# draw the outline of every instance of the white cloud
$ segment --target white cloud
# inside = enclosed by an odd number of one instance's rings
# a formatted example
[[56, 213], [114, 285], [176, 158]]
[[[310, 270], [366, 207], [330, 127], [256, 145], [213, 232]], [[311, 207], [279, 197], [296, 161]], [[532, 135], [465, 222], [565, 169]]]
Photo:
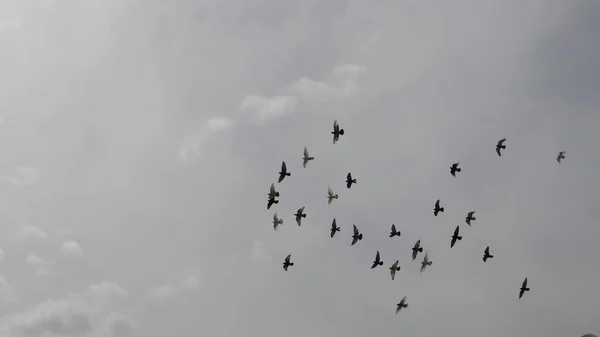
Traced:
[[62, 254], [79, 256], [83, 255], [83, 251], [80, 245], [75, 241], [70, 240], [72, 241], [67, 241], [62, 244], [60, 248], [60, 250]]
[[49, 269], [50, 263], [33, 253], [29, 253], [26, 258], [25, 261], [28, 265], [35, 267], [35, 274], [36, 278], [42, 277], [47, 275], [50, 271]]
[[242, 101], [239, 108], [242, 111], [246, 111], [254, 113], [255, 123], [262, 125], [270, 123], [292, 112], [297, 104], [297, 98], [290, 96], [274, 96], [269, 98], [253, 95], [251, 96], [246, 96]]
[[210, 129], [214, 131], [219, 131], [227, 129], [229, 129], [233, 126], [234, 122], [232, 118], [224, 117], [214, 117], [210, 119], [209, 119], [207, 123]]
[[30, 225], [24, 225], [18, 230], [13, 239], [17, 241], [19, 241], [28, 238], [34, 238], [40, 240], [44, 240], [48, 238], [48, 237], [47, 233], [43, 230], [36, 226]]

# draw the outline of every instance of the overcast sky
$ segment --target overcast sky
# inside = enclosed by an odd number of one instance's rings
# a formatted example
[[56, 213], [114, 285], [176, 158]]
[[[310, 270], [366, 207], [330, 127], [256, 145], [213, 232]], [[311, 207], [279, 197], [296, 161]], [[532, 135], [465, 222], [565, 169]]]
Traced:
[[[599, 205], [600, 53], [600, 1], [530, 0], [526, 1], [266, 0], [174, 1], [152, 0], [6, 0], [0, 4], [0, 337], [11, 337], [316, 336], [387, 336], [402, 333], [408, 336], [576, 336], [599, 332], [600, 228], [596, 214]], [[292, 175], [277, 185], [281, 203], [266, 211], [266, 194], [284, 159]], [[411, 246], [419, 238], [434, 264], [420, 275], [419, 262], [410, 260]], [[347, 133], [333, 146], [330, 132], [335, 119]], [[463, 240], [450, 250], [450, 238], [456, 225], [461, 225]], [[350, 247], [352, 223], [361, 229], [365, 239]], [[304, 145], [316, 159], [303, 170], [301, 161]], [[292, 214], [304, 204], [307, 216], [298, 228]], [[531, 290], [519, 301], [517, 291], [526, 276]], [[334, 216], [342, 230], [331, 240], [328, 229]], [[506, 136], [506, 149], [501, 158], [495, 154], [495, 143]], [[398, 259], [402, 270], [391, 281], [388, 266]], [[438, 197], [446, 211], [434, 218], [431, 208]], [[359, 182], [348, 191], [343, 180], [350, 171]], [[395, 316], [396, 303], [405, 295], [410, 306]], [[285, 219], [277, 232], [271, 223], [274, 210]], [[340, 196], [328, 207], [326, 195], [328, 185]], [[401, 238], [387, 238], [392, 222], [402, 232]], [[281, 262], [290, 253], [295, 264], [285, 273]], [[378, 249], [385, 265], [369, 269]], [[448, 167], [458, 161], [463, 170], [454, 179]], [[470, 209], [477, 213], [472, 228], [463, 219]], [[494, 258], [483, 264], [483, 250], [489, 245]], [[558, 165], [556, 154], [566, 150], [566, 159]]]

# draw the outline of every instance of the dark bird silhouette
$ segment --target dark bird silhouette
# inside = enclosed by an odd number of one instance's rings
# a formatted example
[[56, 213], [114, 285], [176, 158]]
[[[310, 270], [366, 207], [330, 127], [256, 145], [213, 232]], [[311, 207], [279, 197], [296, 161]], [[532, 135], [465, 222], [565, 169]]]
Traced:
[[299, 227], [300, 225], [301, 227], [301, 220], [302, 218], [306, 218], [306, 214], [302, 212], [304, 212], [305, 206], [303, 206], [299, 209], [298, 209], [296, 213], [295, 212], [296, 221]]
[[340, 231], [340, 228], [338, 227], [336, 223], [336, 219], [334, 218], [332, 222], [331, 231], [330, 237], [333, 238], [335, 234], [335, 233]]
[[415, 260], [417, 256], [418, 253], [423, 251], [423, 249], [420, 244], [420, 239], [416, 241], [412, 249], [412, 259]]
[[383, 265], [383, 261], [380, 260], [380, 255], [379, 251], [377, 251], [375, 260], [373, 262], [371, 269], [372, 269], [378, 266], [379, 265]]
[[499, 140], [496, 146], [496, 152], [500, 157], [501, 155], [501, 149], [506, 149], [506, 145], [503, 145], [506, 140], [506, 138], [502, 138], [504, 139]]
[[488, 245], [485, 249], [483, 258], [483, 262], [486, 262], [488, 258], [493, 258], [494, 256], [490, 254], [489, 248], [490, 249]]
[[452, 237], [451, 244], [451, 249], [454, 246], [457, 240], [462, 240], [462, 236], [459, 236], [459, 226], [457, 226]]
[[275, 212], [273, 218], [274, 230], [277, 230], [279, 226], [283, 224], [283, 219], [278, 216], [277, 212]]
[[294, 266], [294, 263], [290, 262], [291, 254], [285, 258], [285, 259], [283, 263], [283, 268], [286, 272], [288, 269], [288, 267], [293, 266]]
[[440, 200], [438, 199], [435, 204], [434, 211], [434, 216], [437, 216], [439, 212], [444, 212], [444, 207], [440, 207]]
[[396, 230], [396, 228], [394, 224], [392, 224], [391, 227], [391, 231], [389, 237], [391, 238], [395, 236], [401, 236], [401, 232]]
[[406, 308], [408, 307], [407, 298], [408, 297], [404, 296], [401, 301], [397, 304], [396, 313], [397, 314], [402, 310], [400, 309]]
[[338, 199], [338, 194], [335, 194], [331, 188], [332, 187], [328, 187], [328, 197], [327, 195], [328, 201], [328, 205], [330, 205], [331, 204], [333, 199]]
[[351, 246], [355, 244], [357, 243], [355, 242], [362, 240], [363, 236], [363, 234], [361, 233], [359, 233], [359, 231], [356, 225], [353, 225], [353, 234], [352, 238], [353, 238], [351, 245]]
[[562, 158], [563, 159], [565, 159], [565, 156], [566, 152], [564, 151], [560, 151], [557, 157], [557, 162], [560, 163], [561, 163]]
[[340, 129], [340, 128], [338, 123], [336, 119], [333, 124], [333, 131], [331, 132], [333, 135], [333, 144], [334, 144], [339, 140], [339, 136], [342, 135], [344, 135], [344, 129]]
[[432, 265], [432, 261], [430, 259], [429, 261], [428, 252], [426, 252], [423, 261], [421, 262], [421, 266], [420, 273], [421, 273], [425, 270], [427, 266], [431, 266]]
[[469, 211], [465, 219], [466, 223], [470, 226], [471, 226], [471, 221], [475, 221], [477, 219], [473, 216], [475, 212], [473, 211]]
[[284, 178], [291, 175], [291, 173], [287, 172], [287, 168], [285, 162], [286, 161], [282, 161], [281, 171], [279, 172], [279, 176], [278, 183], [281, 183]]
[[456, 172], [461, 172], [461, 168], [458, 167], [459, 163], [457, 162], [458, 163], [454, 163], [450, 168], [450, 172], [453, 177], [456, 177]]
[[351, 173], [349, 173], [347, 174], [346, 185], [348, 189], [350, 188], [352, 184], [356, 184], [357, 180], [352, 177]]
[[279, 200], [275, 200], [274, 196], [273, 198], [268, 199], [267, 207], [268, 211], [273, 204], [278, 204]]
[[401, 268], [402, 267], [398, 266], [399, 262], [397, 259], [396, 262], [392, 264], [389, 268], [390, 269], [391, 279], [394, 280], [396, 272], [401, 270]]
[[528, 280], [525, 278], [520, 289], [519, 295], [519, 299], [521, 299], [521, 298], [526, 291], [530, 291], [530, 288], [527, 287]]
[[303, 168], [306, 168], [307, 163], [310, 161], [314, 160], [314, 157], [311, 157], [308, 152], [307, 147], [304, 147], [303, 166]]

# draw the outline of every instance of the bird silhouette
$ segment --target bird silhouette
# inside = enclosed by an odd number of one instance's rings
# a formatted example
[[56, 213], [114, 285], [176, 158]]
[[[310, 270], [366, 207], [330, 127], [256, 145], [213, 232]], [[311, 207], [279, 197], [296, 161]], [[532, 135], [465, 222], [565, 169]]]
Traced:
[[372, 269], [380, 265], [383, 265], [383, 261], [380, 260], [380, 255], [379, 251], [377, 251], [375, 259], [373, 262], [371, 269]]
[[453, 177], [456, 177], [456, 172], [461, 172], [461, 168], [458, 167], [459, 163], [457, 162], [458, 163], [454, 163], [450, 168], [450, 172]]
[[415, 260], [417, 256], [418, 253], [423, 251], [423, 249], [420, 244], [420, 239], [416, 241], [412, 249], [412, 259]]
[[277, 212], [275, 212], [273, 218], [274, 230], [277, 230], [279, 226], [283, 224], [283, 219], [278, 216]]
[[565, 156], [566, 152], [564, 151], [560, 151], [557, 157], [557, 162], [560, 163], [561, 163], [562, 158], [563, 159], [565, 159]]
[[395, 262], [389, 267], [390, 271], [391, 279], [394, 280], [396, 272], [401, 270], [401, 268], [402, 267], [398, 266], [399, 262], [397, 259], [396, 262]]
[[490, 249], [488, 245], [485, 249], [483, 258], [483, 262], [486, 262], [488, 258], [493, 258], [494, 256], [490, 254], [489, 248]]
[[346, 185], [349, 190], [352, 184], [356, 184], [357, 180], [352, 177], [351, 173], [348, 173], [347, 176], [346, 181]]
[[328, 201], [328, 205], [330, 205], [333, 199], [338, 199], [338, 194], [334, 194], [333, 189], [332, 191], [331, 187], [328, 187], [328, 197], [327, 195]]
[[451, 249], [454, 246], [457, 240], [462, 240], [462, 236], [459, 236], [459, 226], [457, 226], [452, 236], [451, 245]]
[[286, 272], [288, 269], [288, 267], [293, 266], [295, 265], [293, 264], [295, 263], [291, 262], [290, 263], [291, 255], [290, 253], [285, 259], [283, 263], [283, 268]]
[[291, 175], [292, 174], [288, 172], [287, 169], [285, 161], [282, 161], [281, 171], [279, 172], [279, 176], [278, 183], [281, 183], [284, 178]]
[[268, 201], [267, 205], [267, 209], [268, 211], [273, 204], [278, 204], [279, 200], [275, 200], [274, 196], [273, 198], [269, 198]]
[[306, 214], [302, 212], [304, 212], [305, 206], [301, 206], [303, 207], [299, 208], [295, 214], [296, 221], [299, 227], [300, 225], [301, 227], [301, 220], [302, 218], [306, 218]]
[[335, 234], [335, 233], [340, 231], [340, 229], [337, 225], [336, 223], [336, 219], [334, 218], [332, 222], [330, 237], [333, 238]]
[[405, 295], [397, 305], [396, 311], [396, 315], [397, 314], [401, 311], [401, 309], [406, 308], [408, 307], [407, 298]]
[[330, 133], [333, 134], [333, 144], [337, 143], [338, 140], [340, 135], [344, 135], [344, 129], [340, 129], [340, 128], [338, 123], [336, 119], [333, 124], [333, 131]]
[[506, 138], [502, 138], [504, 139], [499, 140], [496, 146], [496, 154], [497, 152], [498, 156], [501, 156], [501, 149], [506, 149], [506, 145], [503, 145], [506, 140]]
[[444, 207], [440, 207], [440, 199], [438, 199], [435, 204], [434, 211], [434, 216], [437, 216], [439, 212], [444, 212]]
[[352, 238], [353, 238], [351, 245], [352, 246], [356, 244], [356, 242], [362, 240], [363, 236], [363, 234], [359, 232], [359, 231], [356, 225], [353, 225], [353, 234]]
[[422, 262], [421, 261], [421, 266], [420, 273], [421, 273], [425, 270], [427, 266], [431, 266], [432, 265], [432, 261], [430, 261], [428, 256], [428, 252], [426, 252]]
[[392, 238], [395, 236], [401, 236], [401, 232], [396, 230], [396, 228], [394, 224], [392, 224], [391, 227], [391, 231], [389, 237]]
[[308, 152], [307, 147], [304, 147], [303, 166], [303, 168], [306, 168], [308, 162], [314, 160], [314, 157], [311, 157]]
[[473, 216], [475, 212], [473, 211], [469, 211], [465, 219], [466, 223], [470, 226], [471, 226], [471, 221], [475, 221], [477, 219]]
[[526, 291], [530, 291], [530, 288], [527, 287], [528, 280], [529, 279], [525, 278], [520, 289], [519, 295], [519, 299], [521, 299], [523, 295]]

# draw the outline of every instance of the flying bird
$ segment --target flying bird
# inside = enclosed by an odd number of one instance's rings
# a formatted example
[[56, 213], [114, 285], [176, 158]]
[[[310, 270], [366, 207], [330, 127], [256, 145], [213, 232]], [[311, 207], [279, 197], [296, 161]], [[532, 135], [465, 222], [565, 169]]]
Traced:
[[353, 225], [353, 234], [352, 238], [353, 238], [351, 245], [352, 247], [358, 241], [362, 240], [363, 236], [363, 234], [361, 233], [359, 233], [359, 231], [356, 225]]
[[501, 149], [506, 149], [506, 145], [503, 145], [506, 140], [506, 138], [502, 138], [504, 139], [499, 140], [496, 146], [496, 152], [500, 157], [501, 155]]
[[380, 260], [380, 255], [379, 251], [377, 251], [375, 260], [373, 262], [371, 269], [372, 269], [378, 266], [379, 265], [383, 265], [383, 261]]
[[425, 270], [427, 266], [431, 266], [432, 265], [432, 261], [430, 261], [428, 256], [428, 252], [426, 252], [423, 261], [421, 262], [421, 266], [420, 273], [421, 273]]
[[328, 204], [330, 205], [333, 199], [338, 199], [338, 194], [334, 194], [333, 189], [332, 191], [331, 187], [328, 187]]
[[335, 233], [340, 231], [340, 228], [338, 227], [336, 223], [336, 219], [334, 218], [332, 222], [331, 231], [330, 237], [333, 238], [335, 234]]
[[519, 299], [521, 299], [521, 298], [525, 292], [531, 290], [527, 286], [528, 281], [527, 278], [525, 278], [520, 289], [519, 295]]
[[275, 200], [274, 196], [273, 198], [269, 198], [268, 201], [267, 206], [267, 210], [271, 209], [270, 208], [273, 204], [277, 204], [279, 201], [280, 200]]
[[310, 161], [314, 160], [314, 157], [311, 157], [308, 152], [307, 147], [304, 147], [303, 167], [304, 168], [306, 168], [307, 163]]
[[283, 268], [286, 272], [287, 271], [289, 266], [294, 266], [294, 263], [292, 262], [290, 262], [291, 254], [285, 258], [285, 259], [283, 263]]
[[396, 272], [401, 270], [401, 268], [402, 267], [398, 266], [399, 262], [398, 259], [396, 262], [392, 264], [389, 268], [390, 269], [391, 279], [394, 280]]
[[484, 262], [486, 262], [488, 258], [493, 258], [494, 256], [490, 254], [489, 250], [489, 246], [488, 245], [485, 249], [483, 259]]
[[423, 249], [420, 244], [420, 239], [416, 241], [412, 249], [412, 259], [415, 260], [417, 256], [418, 253], [423, 251]]
[[471, 221], [475, 221], [477, 219], [473, 216], [475, 212], [473, 211], [469, 211], [465, 219], [466, 223], [470, 226], [471, 226]]
[[282, 161], [281, 171], [279, 172], [279, 176], [278, 183], [281, 183], [284, 178], [291, 175], [291, 173], [287, 172], [287, 168], [285, 162], [286, 161]]
[[351, 173], [348, 173], [347, 176], [346, 181], [346, 185], [349, 190], [352, 184], [356, 184], [357, 180], [352, 177]]
[[396, 312], [397, 315], [401, 310], [403, 308], [407, 308], [408, 306], [408, 304], [406, 300], [407, 298], [405, 295], [397, 305]]
[[437, 216], [439, 212], [444, 212], [444, 207], [440, 207], [440, 199], [438, 199], [435, 204], [434, 212], [434, 216]]
[[560, 151], [557, 157], [557, 162], [560, 163], [561, 163], [562, 158], [563, 159], [565, 159], [565, 156], [566, 152], [564, 151]]
[[459, 227], [458, 225], [454, 231], [454, 235], [453, 233], [451, 243], [451, 249], [454, 246], [457, 240], [462, 240], [462, 236], [459, 236]]
[[339, 140], [339, 136], [342, 135], [344, 135], [344, 129], [340, 129], [340, 128], [338, 123], [336, 119], [333, 124], [333, 131], [331, 132], [333, 135], [333, 144], [334, 144]]
[[299, 208], [295, 214], [296, 221], [299, 227], [300, 225], [301, 227], [301, 220], [302, 218], [306, 218], [306, 214], [302, 212], [304, 212], [305, 206], [301, 206], [303, 207]]
[[391, 227], [391, 231], [389, 237], [392, 238], [395, 236], [401, 236], [401, 232], [396, 230], [396, 228], [394, 224], [392, 224]]
[[456, 172], [461, 172], [461, 168], [458, 167], [459, 163], [458, 162], [453, 164], [452, 165], [450, 168], [450, 172], [453, 177], [456, 177]]
[[283, 219], [278, 216], [277, 212], [275, 212], [273, 218], [274, 230], [277, 230], [279, 226], [283, 224]]

